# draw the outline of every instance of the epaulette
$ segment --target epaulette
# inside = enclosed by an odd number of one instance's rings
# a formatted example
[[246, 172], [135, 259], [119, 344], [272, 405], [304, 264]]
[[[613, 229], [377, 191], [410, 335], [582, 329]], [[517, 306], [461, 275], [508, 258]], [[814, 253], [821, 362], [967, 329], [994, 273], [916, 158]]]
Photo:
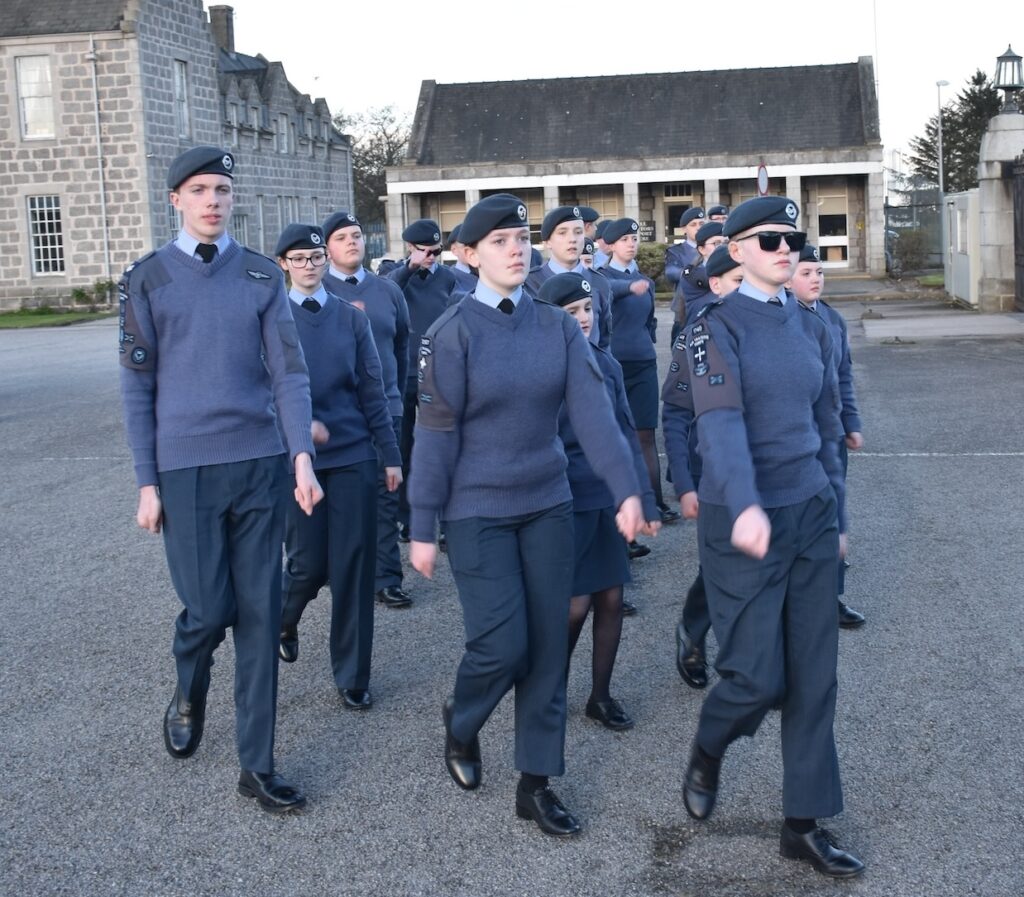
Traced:
[[717, 306], [724, 304], [724, 299], [719, 298], [710, 302], [698, 311], [694, 319], [695, 321], [703, 318], [710, 313], [711, 310]]
[[243, 251], [247, 254], [243, 262], [243, 266], [246, 273], [250, 278], [256, 281], [273, 281], [276, 276], [282, 276], [277, 262], [267, 256], [248, 247], [242, 246]]
[[123, 271], [121, 280], [126, 283], [130, 278], [131, 273], [146, 262], [156, 254], [156, 250], [153, 250], [142, 257], [129, 264]]

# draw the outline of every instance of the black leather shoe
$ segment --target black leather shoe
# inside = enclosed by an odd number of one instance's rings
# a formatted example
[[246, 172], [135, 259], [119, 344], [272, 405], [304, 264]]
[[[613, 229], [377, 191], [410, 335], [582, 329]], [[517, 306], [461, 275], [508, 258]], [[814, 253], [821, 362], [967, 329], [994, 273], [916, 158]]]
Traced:
[[575, 817], [562, 803], [549, 786], [544, 786], [532, 792], [526, 791], [520, 784], [517, 788], [516, 797], [516, 815], [523, 819], [532, 819], [544, 833], [559, 837], [575, 836], [581, 829], [580, 823]]
[[266, 812], [283, 813], [300, 809], [306, 805], [306, 798], [300, 790], [288, 784], [280, 775], [275, 773], [266, 774], [242, 770], [238, 784], [238, 793], [246, 797], [255, 798]]
[[681, 513], [666, 504], [657, 505], [660, 513], [662, 523], [667, 525], [677, 522], [681, 517]]
[[628, 544], [628, 555], [630, 560], [641, 558], [650, 554], [651, 550], [648, 546], [642, 544], [634, 540]]
[[339, 693], [343, 700], [346, 709], [357, 710], [366, 710], [372, 707], [373, 702], [370, 692], [366, 689], [353, 689], [339, 688]]
[[703, 644], [693, 642], [687, 634], [682, 622], [677, 625], [676, 634], [677, 646], [676, 663], [679, 674], [684, 681], [691, 687], [695, 689], [704, 689], [708, 683], [708, 678]]
[[293, 663], [298, 659], [299, 647], [297, 631], [297, 627], [293, 626], [283, 626], [280, 633], [279, 650], [279, 656], [282, 661], [288, 663]]
[[165, 713], [163, 729], [165, 747], [171, 756], [180, 759], [188, 758], [196, 751], [202, 738], [205, 715], [205, 695], [199, 700], [189, 702], [179, 685]]
[[848, 569], [851, 567], [851, 563], [848, 559], [844, 558], [842, 560], [842, 564], [844, 568]]
[[638, 612], [637, 606], [632, 602], [624, 598], [622, 602], [622, 611], [623, 617], [628, 617], [636, 615]]
[[865, 868], [864, 863], [853, 854], [840, 848], [835, 838], [828, 830], [818, 827], [805, 834], [797, 834], [784, 823], [781, 830], [780, 845], [780, 855], [785, 858], [807, 860], [820, 873], [837, 878], [851, 878], [862, 874]]
[[443, 553], [447, 553], [448, 547], [447, 538], [445, 532], [440, 532], [437, 543], [439, 551]]
[[720, 766], [721, 761], [707, 758], [701, 753], [695, 740], [689, 764], [685, 775], [683, 792], [684, 804], [690, 816], [700, 821], [709, 817], [714, 807], [717, 795]]
[[480, 786], [482, 773], [482, 764], [478, 737], [474, 736], [469, 743], [463, 744], [452, 735], [450, 725], [453, 708], [453, 699], [449, 698], [445, 703], [443, 709], [443, 719], [446, 733], [445, 762], [449, 773], [458, 786], [466, 790], [474, 790]]
[[847, 606], [841, 599], [838, 603], [839, 617], [839, 627], [846, 629], [854, 629], [863, 626], [866, 620], [865, 616], [859, 612]]
[[588, 701], [585, 712], [587, 717], [599, 722], [607, 728], [614, 731], [625, 731], [634, 728], [634, 722], [617, 700], [610, 698], [605, 701]]
[[410, 530], [408, 524], [399, 524], [398, 529], [398, 541], [407, 545], [410, 541]]
[[412, 605], [413, 601], [410, 595], [399, 586], [389, 586], [378, 591], [375, 596], [378, 603], [390, 608], [406, 608]]

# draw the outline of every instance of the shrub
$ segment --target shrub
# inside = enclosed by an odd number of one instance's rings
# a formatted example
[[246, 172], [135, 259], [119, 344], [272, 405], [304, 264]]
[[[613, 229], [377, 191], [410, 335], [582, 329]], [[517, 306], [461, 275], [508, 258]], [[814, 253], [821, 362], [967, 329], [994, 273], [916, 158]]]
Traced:
[[71, 297], [75, 305], [86, 305], [91, 303], [92, 297], [90, 293], [87, 289], [81, 287], [77, 287], [71, 290]]
[[902, 265], [903, 271], [919, 270], [925, 266], [930, 250], [931, 242], [927, 233], [922, 229], [908, 229], [901, 231], [895, 249], [895, 253]]

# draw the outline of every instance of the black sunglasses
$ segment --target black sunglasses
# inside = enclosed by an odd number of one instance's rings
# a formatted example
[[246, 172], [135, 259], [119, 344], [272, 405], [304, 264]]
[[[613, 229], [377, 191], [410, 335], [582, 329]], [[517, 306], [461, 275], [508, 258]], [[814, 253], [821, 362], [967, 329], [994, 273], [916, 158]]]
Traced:
[[430, 249], [420, 246], [415, 246], [416, 249], [425, 252], [427, 256], [435, 257], [439, 257], [443, 252], [443, 248], [441, 247]]
[[787, 246], [791, 252], [799, 252], [804, 248], [808, 235], [804, 232], [780, 232], [770, 231], [768, 232], [760, 232], [740, 238], [736, 242], [750, 239], [757, 237], [760, 249], [766, 252], [774, 252], [779, 249], [781, 241], [785, 239]]

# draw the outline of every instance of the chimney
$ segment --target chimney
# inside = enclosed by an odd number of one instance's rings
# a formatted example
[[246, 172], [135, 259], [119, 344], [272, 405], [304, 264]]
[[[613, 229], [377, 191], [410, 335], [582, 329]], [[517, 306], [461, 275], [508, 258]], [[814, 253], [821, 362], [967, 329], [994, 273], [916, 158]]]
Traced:
[[209, 13], [210, 23], [214, 38], [219, 47], [229, 53], [234, 53], [233, 7], [226, 5], [209, 6]]

